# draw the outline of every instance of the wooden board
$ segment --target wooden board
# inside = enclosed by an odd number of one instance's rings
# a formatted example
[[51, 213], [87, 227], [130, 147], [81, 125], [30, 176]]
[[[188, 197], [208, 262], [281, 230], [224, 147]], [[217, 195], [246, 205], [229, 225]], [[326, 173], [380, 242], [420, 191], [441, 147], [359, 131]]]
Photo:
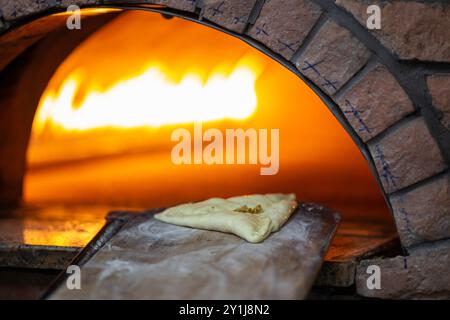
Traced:
[[156, 220], [149, 214], [140, 215], [130, 221], [86, 263], [81, 268], [81, 290], [68, 290], [64, 280], [48, 298], [53, 299], [301, 299], [306, 297], [320, 269], [323, 259], [338, 223], [339, 216], [321, 207], [310, 205], [300, 205], [291, 218], [281, 230], [273, 234], [262, 243], [252, 244], [233, 235], [210, 231], [199, 230], [167, 224]]

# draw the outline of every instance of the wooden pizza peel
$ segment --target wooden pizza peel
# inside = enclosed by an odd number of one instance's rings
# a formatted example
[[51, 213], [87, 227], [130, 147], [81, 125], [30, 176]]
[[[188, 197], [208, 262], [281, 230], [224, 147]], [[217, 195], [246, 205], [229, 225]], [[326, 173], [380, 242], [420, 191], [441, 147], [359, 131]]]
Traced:
[[70, 289], [67, 285], [70, 275], [63, 274], [44, 296], [48, 299], [302, 299], [306, 298], [319, 271], [339, 221], [339, 215], [319, 205], [301, 203], [288, 221], [279, 231], [272, 234], [262, 243], [252, 244], [236, 236], [219, 232], [201, 230], [167, 224], [154, 219], [153, 215], [160, 210], [139, 214], [115, 213], [109, 217], [109, 224], [103, 230], [72, 263], [80, 266], [81, 289]]

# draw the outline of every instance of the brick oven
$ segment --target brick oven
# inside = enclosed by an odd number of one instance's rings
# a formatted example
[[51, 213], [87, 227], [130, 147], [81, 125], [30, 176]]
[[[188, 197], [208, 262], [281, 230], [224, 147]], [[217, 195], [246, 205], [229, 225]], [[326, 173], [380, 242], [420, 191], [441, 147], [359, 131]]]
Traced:
[[[135, 1], [113, 0], [50, 1], [34, 0], [0, 0], [0, 231], [0, 272], [4, 279], [25, 279], [21, 281], [0, 281], [0, 297], [36, 298], [72, 260], [86, 262], [99, 249], [94, 247], [109, 241], [131, 215], [123, 211], [142, 211], [211, 197], [276, 191], [297, 193], [299, 200], [323, 204], [341, 214], [341, 222], [310, 294], [311, 298], [336, 297], [399, 299], [450, 297], [450, 176], [450, 7], [447, 1], [311, 0], [163, 0]], [[120, 71], [138, 70], [149, 49], [171, 73], [189, 64], [192, 70], [219, 70], [216, 61], [233, 61], [251, 61], [259, 71], [260, 91], [269, 110], [247, 123], [260, 128], [276, 123], [282, 139], [280, 159], [287, 158], [276, 178], [254, 177], [245, 169], [171, 169], [150, 152], [166, 150], [170, 131], [163, 128], [150, 133], [137, 130], [124, 134], [113, 131], [82, 133], [74, 113], [58, 125], [75, 127], [61, 135], [48, 124], [39, 122], [44, 97], [81, 64], [94, 71], [77, 83], [82, 102], [96, 77], [107, 82], [121, 77]], [[367, 287], [368, 267], [374, 264], [382, 271], [382, 289], [374, 290]], [[67, 22], [73, 11], [66, 11], [70, 5], [80, 6], [82, 29], [71, 30]], [[367, 23], [370, 4], [380, 9], [381, 29], [369, 29]], [[171, 101], [172, 96], [158, 97], [158, 89], [132, 101]], [[123, 58], [119, 47], [134, 48], [133, 55]], [[244, 91], [231, 104], [238, 104], [245, 99]], [[227, 99], [226, 95], [209, 103], [213, 105]], [[116, 54], [115, 66], [105, 59]], [[219, 67], [230, 75], [229, 65]], [[218, 128], [223, 129], [232, 122], [223, 122]], [[187, 181], [192, 181], [192, 187], [183, 187]], [[129, 121], [143, 120], [143, 115]]]

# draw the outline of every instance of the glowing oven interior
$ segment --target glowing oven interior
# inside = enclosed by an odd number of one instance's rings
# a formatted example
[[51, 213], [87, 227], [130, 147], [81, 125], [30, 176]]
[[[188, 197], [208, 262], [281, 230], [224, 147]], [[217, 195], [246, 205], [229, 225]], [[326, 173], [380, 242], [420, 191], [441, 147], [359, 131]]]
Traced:
[[[216, 30], [178, 18], [166, 19], [156, 13], [129, 11], [123, 13], [96, 31], [75, 49], [57, 69], [41, 97], [34, 120], [27, 155], [27, 168], [24, 185], [24, 201], [29, 204], [95, 204], [142, 208], [160, 207], [212, 197], [223, 197], [252, 193], [295, 192], [300, 200], [322, 203], [342, 213], [344, 217], [385, 220], [390, 218], [380, 190], [365, 160], [355, 144], [317, 95], [297, 76], [274, 60], [238, 39]], [[224, 133], [231, 128], [280, 129], [279, 170], [275, 175], [260, 175], [261, 164], [214, 164], [176, 165], [171, 160], [171, 150], [177, 142], [171, 141], [171, 133], [178, 128], [185, 128], [192, 132], [195, 123], [201, 121], [204, 129], [215, 128]]]

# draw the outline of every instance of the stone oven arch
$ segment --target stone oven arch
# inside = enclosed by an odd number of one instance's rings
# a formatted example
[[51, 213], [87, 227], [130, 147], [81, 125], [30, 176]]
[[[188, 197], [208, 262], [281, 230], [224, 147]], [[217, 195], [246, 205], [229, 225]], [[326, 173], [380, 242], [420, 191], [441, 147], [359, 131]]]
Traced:
[[[8, 86], [16, 81], [31, 81], [14, 73], [11, 67], [16, 57], [26, 55], [25, 49], [61, 23], [61, 19], [50, 18], [52, 13], [64, 12], [68, 5], [75, 4], [81, 7], [100, 7], [147, 10], [162, 13], [165, 17], [176, 16], [218, 29], [242, 40], [265, 53], [299, 76], [317, 93], [355, 141], [368, 162], [382, 190], [394, 216], [401, 242], [408, 250], [426, 242], [440, 241], [450, 238], [450, 178], [448, 170], [450, 162], [450, 99], [448, 91], [450, 80], [450, 7], [444, 0], [429, 3], [398, 1], [369, 1], [381, 7], [382, 30], [368, 30], [365, 25], [367, 1], [343, 0], [332, 1], [324, 0], [226, 0], [155, 0], [143, 1], [109, 0], [52, 1], [32, 0], [11, 1], [0, 0], [0, 62], [1, 76], [0, 145], [0, 200], [2, 204], [14, 203], [20, 200], [25, 161], [25, 152], [32, 121], [35, 110], [21, 110], [8, 99]], [[85, 33], [79, 35], [74, 41], [63, 46], [62, 55], [55, 59], [55, 67], [74, 46], [84, 39]], [[43, 22], [32, 32], [23, 26], [38, 18]], [[20, 139], [19, 145], [8, 145], [8, 138], [13, 134]], [[410, 24], [402, 24], [400, 20], [409, 14]], [[27, 94], [27, 99], [36, 99], [38, 92]], [[11, 129], [11, 122], [21, 123]], [[38, 76], [50, 77], [51, 73]]]

